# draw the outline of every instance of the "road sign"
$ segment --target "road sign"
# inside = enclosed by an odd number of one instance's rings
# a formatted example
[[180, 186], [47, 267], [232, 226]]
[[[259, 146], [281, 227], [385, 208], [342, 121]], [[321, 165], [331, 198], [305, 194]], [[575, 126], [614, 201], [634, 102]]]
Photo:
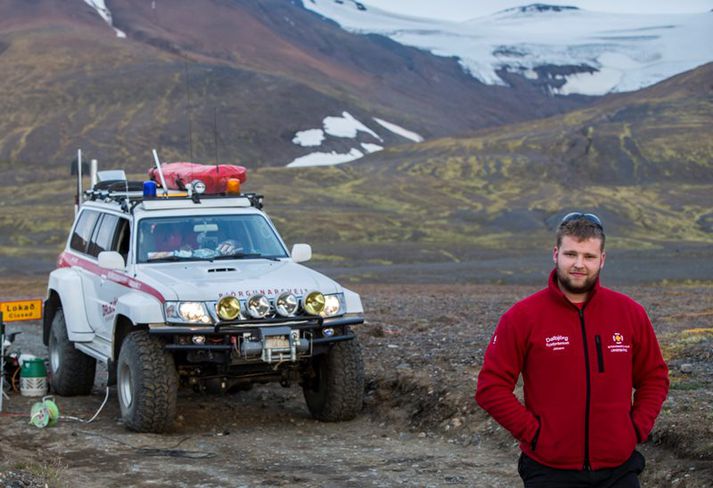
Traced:
[[31, 299], [7, 301], [0, 302], [0, 311], [5, 322], [40, 320], [42, 317], [42, 299]]

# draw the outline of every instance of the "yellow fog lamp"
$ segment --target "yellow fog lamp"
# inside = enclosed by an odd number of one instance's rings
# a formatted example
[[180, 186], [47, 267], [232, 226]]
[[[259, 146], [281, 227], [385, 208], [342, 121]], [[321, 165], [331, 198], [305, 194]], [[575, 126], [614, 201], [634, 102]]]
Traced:
[[311, 315], [318, 315], [324, 310], [325, 304], [325, 297], [321, 292], [317, 291], [310, 292], [304, 299], [303, 304], [304, 310]]
[[223, 320], [233, 320], [240, 316], [240, 302], [236, 297], [232, 296], [225, 296], [219, 300], [216, 308], [219, 317]]

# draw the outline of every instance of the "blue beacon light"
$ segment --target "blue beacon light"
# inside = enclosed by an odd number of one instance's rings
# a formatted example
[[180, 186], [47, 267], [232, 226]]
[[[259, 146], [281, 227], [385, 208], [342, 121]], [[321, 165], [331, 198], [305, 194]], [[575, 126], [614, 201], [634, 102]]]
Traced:
[[144, 198], [156, 198], [157, 190], [157, 184], [153, 181], [145, 181], [143, 184], [143, 194]]

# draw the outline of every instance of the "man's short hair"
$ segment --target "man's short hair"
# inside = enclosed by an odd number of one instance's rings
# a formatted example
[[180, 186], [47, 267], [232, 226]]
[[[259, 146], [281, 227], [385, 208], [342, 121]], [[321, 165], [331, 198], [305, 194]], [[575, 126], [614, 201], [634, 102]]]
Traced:
[[592, 238], [601, 240], [601, 250], [604, 251], [605, 239], [605, 234], [602, 226], [588, 219], [582, 217], [564, 221], [558, 226], [556, 237], [556, 244], [559, 249], [564, 236], [570, 236], [581, 242]]

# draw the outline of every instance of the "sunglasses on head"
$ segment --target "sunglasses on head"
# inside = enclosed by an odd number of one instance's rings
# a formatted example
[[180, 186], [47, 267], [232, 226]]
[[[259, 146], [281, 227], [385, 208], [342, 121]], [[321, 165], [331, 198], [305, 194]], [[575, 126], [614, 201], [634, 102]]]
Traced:
[[571, 212], [563, 217], [560, 223], [562, 225], [568, 222], [575, 220], [581, 219], [586, 220], [596, 225], [603, 230], [603, 225], [599, 217], [591, 213]]

